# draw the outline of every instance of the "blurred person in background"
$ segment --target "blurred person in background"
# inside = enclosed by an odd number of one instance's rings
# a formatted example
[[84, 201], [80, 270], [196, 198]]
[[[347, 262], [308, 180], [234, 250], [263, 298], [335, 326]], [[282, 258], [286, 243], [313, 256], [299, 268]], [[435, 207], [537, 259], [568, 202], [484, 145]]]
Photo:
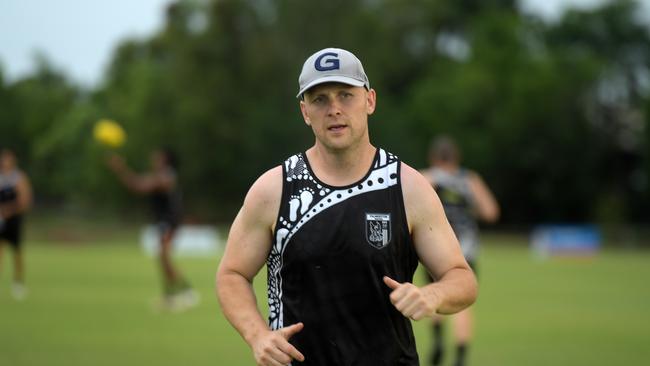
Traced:
[[[358, 58], [348, 51], [329, 47], [315, 53], [306, 60], [299, 78], [299, 104], [304, 121], [314, 132], [314, 144], [304, 152], [296, 154], [262, 175], [251, 187], [232, 226], [217, 275], [217, 294], [226, 317], [250, 347], [258, 365], [271, 366], [293, 364], [317, 366], [345, 365], [368, 366], [386, 365], [419, 366], [411, 320], [429, 319], [434, 313], [450, 314], [461, 310], [474, 302], [477, 293], [476, 280], [462, 253], [436, 194], [424, 177], [393, 154], [371, 145], [367, 120], [375, 110], [376, 96]], [[266, 323], [258, 308], [252, 285], [253, 279], [267, 262], [269, 317]], [[439, 281], [421, 287], [412, 284], [413, 275], [420, 261]]]
[[170, 148], [161, 148], [153, 151], [150, 156], [150, 171], [139, 174], [133, 171], [121, 156], [114, 154], [110, 156], [107, 161], [108, 165], [126, 187], [135, 193], [149, 196], [155, 225], [157, 227], [160, 241], [159, 254], [159, 264], [161, 268], [163, 281], [163, 297], [161, 305], [165, 310], [177, 311], [184, 310], [197, 304], [199, 300], [198, 295], [174, 265], [172, 259], [173, 239], [181, 220], [181, 194], [177, 174], [178, 162], [176, 156]]
[[[494, 223], [500, 215], [500, 210], [497, 202], [492, 193], [479, 174], [461, 166], [461, 156], [455, 141], [447, 136], [439, 136], [433, 140], [429, 153], [430, 168], [420, 171], [429, 181], [437, 193], [442, 203], [446, 216], [458, 239], [464, 256], [471, 267], [476, 272], [477, 259], [479, 246], [479, 231], [477, 219], [490, 223]], [[451, 316], [454, 324], [454, 334], [456, 346], [456, 353], [455, 366], [463, 366], [466, 362], [466, 356], [473, 331], [473, 321], [471, 308], [467, 308], [462, 311]], [[435, 314], [433, 322], [434, 345], [431, 357], [431, 365], [441, 365], [444, 352], [442, 323], [443, 317]], [[431, 275], [427, 274], [428, 280], [433, 281]]]
[[22, 227], [23, 215], [32, 205], [32, 194], [31, 185], [27, 175], [19, 169], [14, 151], [4, 147], [0, 151], [0, 265], [4, 243], [9, 243], [13, 253], [13, 275], [12, 294], [17, 301], [25, 298], [27, 294], [27, 289], [25, 285], [25, 270], [22, 243]]

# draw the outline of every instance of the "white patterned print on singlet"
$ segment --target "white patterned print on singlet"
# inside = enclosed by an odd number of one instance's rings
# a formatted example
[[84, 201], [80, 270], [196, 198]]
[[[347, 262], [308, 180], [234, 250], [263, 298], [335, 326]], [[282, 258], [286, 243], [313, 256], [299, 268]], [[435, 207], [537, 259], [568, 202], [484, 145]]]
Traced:
[[[269, 323], [271, 329], [279, 329], [284, 327], [282, 297], [282, 279], [281, 275], [283, 254], [293, 235], [306, 223], [323, 211], [354, 196], [373, 191], [385, 189], [398, 183], [397, 177], [399, 160], [392, 154], [382, 149], [378, 149], [379, 156], [365, 182], [371, 182], [360, 188], [356, 187], [352, 188], [334, 189], [321, 185], [312, 175], [302, 153], [296, 154], [285, 161], [283, 166], [286, 183], [294, 181], [303, 181], [304, 185], [297, 194], [292, 195], [287, 202], [282, 201], [282, 205], [288, 205], [288, 217], [280, 216], [277, 221], [274, 242], [267, 260], [268, 274], [268, 289]], [[282, 207], [280, 212], [287, 212], [286, 207]]]

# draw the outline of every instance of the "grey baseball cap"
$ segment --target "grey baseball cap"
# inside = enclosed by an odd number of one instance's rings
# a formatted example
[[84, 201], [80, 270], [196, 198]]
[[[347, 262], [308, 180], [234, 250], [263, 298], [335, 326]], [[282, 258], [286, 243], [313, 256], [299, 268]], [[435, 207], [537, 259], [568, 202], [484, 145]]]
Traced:
[[299, 77], [299, 91], [296, 97], [300, 99], [305, 91], [316, 85], [329, 82], [337, 82], [359, 87], [363, 86], [367, 89], [370, 89], [369, 81], [361, 62], [352, 52], [338, 48], [326, 48], [315, 53], [306, 60], [303, 66], [302, 71]]

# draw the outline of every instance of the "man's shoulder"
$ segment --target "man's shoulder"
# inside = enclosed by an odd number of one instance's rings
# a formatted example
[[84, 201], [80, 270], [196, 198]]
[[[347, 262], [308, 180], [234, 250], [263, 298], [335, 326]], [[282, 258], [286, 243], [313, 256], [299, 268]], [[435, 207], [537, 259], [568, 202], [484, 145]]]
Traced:
[[247, 208], [247, 212], [251, 212], [256, 216], [267, 219], [270, 225], [274, 220], [274, 216], [278, 209], [280, 202], [282, 191], [282, 167], [279, 165], [268, 170], [261, 175], [257, 179], [252, 185], [246, 195], [244, 202], [244, 207]]
[[430, 180], [425, 177], [422, 173], [405, 163], [401, 161], [401, 170], [400, 174], [401, 178], [403, 194], [404, 194], [405, 202], [419, 202], [423, 198], [427, 198], [434, 194], [433, 191]]
[[416, 184], [424, 182], [428, 182], [422, 173], [427, 173], [427, 170], [419, 171], [402, 161], [401, 162], [401, 178], [404, 183], [412, 184]]
[[251, 190], [266, 190], [271, 189], [279, 184], [281, 188], [282, 172], [282, 165], [278, 165], [266, 171], [258, 177], [251, 187]]

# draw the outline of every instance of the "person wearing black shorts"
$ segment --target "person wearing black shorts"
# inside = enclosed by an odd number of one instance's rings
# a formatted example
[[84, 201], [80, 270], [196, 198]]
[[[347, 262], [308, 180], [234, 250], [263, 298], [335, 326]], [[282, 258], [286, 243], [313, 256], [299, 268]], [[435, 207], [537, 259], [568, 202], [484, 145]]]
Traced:
[[[315, 143], [305, 151], [290, 156], [278, 166], [266, 172], [252, 185], [230, 230], [226, 248], [217, 272], [216, 290], [224, 315], [251, 348], [256, 364], [262, 366], [294, 365], [319, 366], [345, 365], [366, 366], [419, 366], [411, 320], [429, 318], [436, 313], [448, 314], [460, 311], [474, 302], [477, 295], [476, 280], [465, 260], [435, 192], [424, 177], [393, 154], [370, 143], [367, 118], [374, 112], [377, 98], [358, 58], [350, 52], [339, 48], [328, 48], [315, 53], [305, 61], [299, 79], [299, 104], [304, 122], [314, 131]], [[252, 288], [253, 280], [265, 263], [268, 270], [267, 283], [269, 312], [268, 323], [261, 316]], [[439, 281], [425, 286], [417, 287], [411, 282], [418, 263], [422, 263]]]
[[[495, 222], [499, 215], [499, 207], [493, 195], [481, 177], [476, 173], [460, 166], [460, 154], [454, 141], [446, 136], [441, 136], [433, 140], [430, 150], [430, 168], [422, 172], [436, 191], [452, 228], [459, 241], [464, 257], [475, 273], [479, 247], [477, 219], [489, 222]], [[472, 335], [473, 319], [470, 307], [451, 316], [454, 321], [454, 334], [456, 342], [456, 357], [454, 366], [465, 366], [467, 352]], [[442, 363], [444, 351], [443, 343], [442, 316], [435, 316], [433, 324], [434, 338], [434, 345], [429, 364], [436, 366]], [[428, 281], [433, 281], [431, 276], [427, 275]]]
[[32, 201], [32, 194], [31, 185], [26, 174], [18, 168], [16, 156], [13, 151], [4, 147], [0, 152], [0, 263], [1, 265], [2, 250], [5, 243], [9, 245], [13, 253], [13, 274], [12, 295], [17, 301], [25, 298], [27, 294], [27, 289], [25, 285], [25, 270], [22, 243], [22, 223], [24, 213], [30, 208]]
[[139, 175], [129, 168], [124, 159], [117, 155], [111, 155], [107, 163], [125, 186], [135, 193], [149, 195], [154, 223], [157, 227], [160, 240], [159, 259], [163, 281], [163, 295], [162, 306], [167, 310], [175, 311], [184, 310], [197, 304], [199, 299], [196, 293], [174, 265], [172, 259], [172, 249], [174, 236], [181, 220], [181, 196], [176, 172], [178, 163], [175, 155], [169, 148], [163, 148], [152, 151], [150, 158], [151, 170]]

